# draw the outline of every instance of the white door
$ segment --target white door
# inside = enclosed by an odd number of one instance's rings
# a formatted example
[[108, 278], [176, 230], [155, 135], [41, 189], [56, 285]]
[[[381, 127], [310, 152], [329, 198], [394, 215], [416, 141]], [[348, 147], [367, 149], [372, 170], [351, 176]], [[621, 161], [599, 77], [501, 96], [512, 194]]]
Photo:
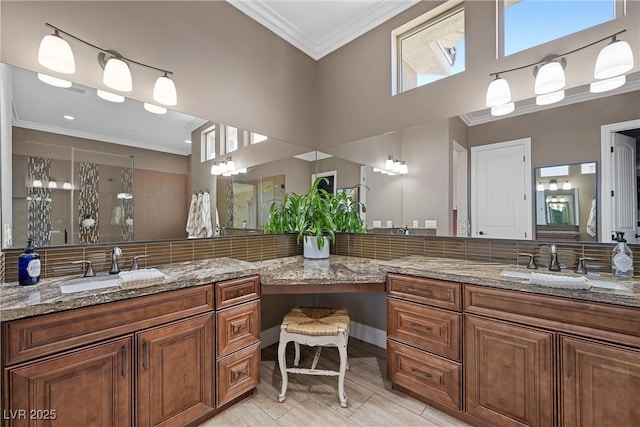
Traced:
[[471, 185], [472, 236], [481, 238], [532, 239], [531, 212], [532, 208], [531, 195], [531, 174], [530, 151], [531, 142], [530, 138], [516, 140], [471, 148]]
[[[636, 239], [637, 220], [636, 216], [637, 212], [637, 191], [636, 187], [637, 183], [636, 166], [636, 140], [628, 136], [616, 133], [613, 136], [613, 173], [614, 189], [611, 195], [613, 199], [613, 231], [621, 231], [625, 233], [625, 238], [628, 243], [640, 243], [640, 239]], [[605, 233], [605, 241], [608, 241], [606, 232], [608, 230], [603, 230]]]

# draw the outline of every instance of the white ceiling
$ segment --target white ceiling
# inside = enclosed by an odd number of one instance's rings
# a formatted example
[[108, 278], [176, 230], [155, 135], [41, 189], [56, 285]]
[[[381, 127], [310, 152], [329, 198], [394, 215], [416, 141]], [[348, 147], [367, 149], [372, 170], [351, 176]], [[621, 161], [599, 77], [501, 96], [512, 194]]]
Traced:
[[285, 1], [281, 0], [225, 0], [229, 3], [317, 61], [323, 57], [419, 2], [419, 0], [294, 0]]

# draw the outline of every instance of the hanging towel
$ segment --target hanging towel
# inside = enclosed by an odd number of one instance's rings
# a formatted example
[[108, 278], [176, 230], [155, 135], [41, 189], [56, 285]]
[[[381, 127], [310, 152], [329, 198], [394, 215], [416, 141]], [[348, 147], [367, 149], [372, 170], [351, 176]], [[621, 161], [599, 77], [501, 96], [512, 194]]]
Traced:
[[189, 210], [188, 218], [186, 226], [186, 232], [188, 233], [188, 237], [191, 238], [197, 237], [196, 219], [197, 201], [197, 195], [194, 193], [192, 196], [190, 205]]
[[210, 196], [208, 190], [203, 194], [201, 214], [203, 226], [202, 233], [202, 237], [206, 237], [208, 238], [213, 236], [213, 229], [211, 217], [211, 205]]
[[221, 234], [221, 230], [219, 216], [218, 210], [216, 205], [215, 212], [215, 236], [220, 236]]
[[204, 224], [202, 215], [203, 203], [203, 193], [199, 192], [197, 196], [197, 200], [195, 218], [195, 237], [204, 237], [202, 230], [204, 229]]
[[596, 226], [597, 228], [596, 221], [596, 202], [595, 197], [592, 201], [586, 227], [586, 231], [591, 237], [595, 237], [596, 235]]
[[111, 225], [121, 225], [123, 221], [124, 213], [122, 206], [118, 205], [113, 208], [111, 220]]

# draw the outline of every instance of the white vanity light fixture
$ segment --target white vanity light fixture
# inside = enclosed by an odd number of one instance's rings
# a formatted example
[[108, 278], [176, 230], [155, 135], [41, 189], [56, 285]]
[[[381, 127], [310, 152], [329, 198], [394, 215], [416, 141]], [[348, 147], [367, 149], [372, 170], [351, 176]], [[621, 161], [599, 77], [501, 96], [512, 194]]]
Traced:
[[167, 113], [167, 109], [163, 107], [148, 103], [144, 103], [144, 109], [152, 113], [157, 114], [165, 114]]
[[565, 95], [565, 91], [563, 90], [553, 92], [536, 96], [536, 105], [549, 105], [560, 101], [564, 99]]
[[57, 87], [64, 88], [68, 88], [72, 86], [72, 82], [45, 74], [41, 73], [37, 73], [38, 79], [43, 82], [50, 85]]
[[566, 181], [563, 185], [562, 189], [565, 190], [571, 190], [572, 188], [572, 186], [570, 182], [568, 181]]
[[75, 73], [75, 60], [69, 43], [60, 37], [60, 31], [53, 27], [54, 29], [54, 34], [45, 35], [40, 44], [38, 52], [38, 63], [43, 66], [51, 70], [64, 74], [71, 74]]
[[53, 179], [51, 179], [48, 184], [48, 188], [53, 189], [58, 188], [57, 182]]
[[63, 186], [62, 188], [66, 190], [72, 190], [72, 184], [68, 182], [64, 182]]
[[174, 82], [167, 76], [168, 72], [165, 71], [163, 76], [159, 77], [156, 81], [154, 86], [153, 95], [153, 99], [159, 103], [170, 106], [175, 106], [177, 103], [177, 93], [176, 88]]
[[557, 181], [555, 179], [551, 179], [549, 183], [549, 190], [553, 191], [557, 191], [558, 187], [557, 185]]
[[35, 188], [41, 188], [43, 185], [41, 180], [39, 179], [34, 179], [32, 186]]
[[625, 41], [621, 40], [617, 40], [618, 33], [611, 36], [611, 42], [600, 51], [597, 58], [594, 69], [594, 78], [599, 79], [606, 79], [621, 75], [632, 69], [634, 65], [633, 53], [629, 44]]
[[103, 83], [114, 90], [122, 92], [129, 92], [133, 90], [133, 83], [130, 65], [135, 65], [155, 70], [162, 74], [155, 82], [152, 95], [154, 100], [161, 104], [171, 106], [177, 105], [177, 91], [174, 81], [169, 77], [174, 72], [142, 63], [126, 57], [113, 50], [104, 49], [46, 22], [45, 26], [53, 30], [54, 34], [46, 35], [41, 42], [38, 53], [38, 62], [43, 66], [54, 71], [65, 74], [71, 74], [75, 72], [75, 61], [70, 45], [62, 36], [76, 40], [98, 51], [98, 61], [103, 70]]
[[556, 59], [549, 60], [539, 67], [534, 67], [534, 76], [535, 78], [534, 91], [537, 95], [541, 95], [559, 91], [565, 87], [566, 81], [564, 70], [566, 62], [563, 57], [560, 61], [554, 60]]
[[542, 182], [539, 182], [536, 187], [536, 191], [541, 192], [542, 192], [546, 189], [545, 188]]
[[502, 105], [507, 104], [511, 101], [511, 94], [510, 87], [506, 79], [500, 77], [499, 74], [496, 74], [494, 79], [489, 85], [486, 96], [486, 103], [487, 107], [494, 107]]
[[96, 93], [97, 93], [97, 96], [103, 99], [108, 101], [117, 103], [121, 103], [125, 101], [125, 97], [121, 95], [106, 91], [105, 91], [98, 89]]
[[491, 108], [491, 115], [494, 116], [500, 116], [504, 115], [509, 114], [515, 110], [515, 105], [513, 101], [509, 103], [492, 107]]
[[590, 93], [600, 93], [615, 89], [622, 86], [626, 83], [626, 75], [622, 75], [606, 79], [593, 82], [590, 85]]

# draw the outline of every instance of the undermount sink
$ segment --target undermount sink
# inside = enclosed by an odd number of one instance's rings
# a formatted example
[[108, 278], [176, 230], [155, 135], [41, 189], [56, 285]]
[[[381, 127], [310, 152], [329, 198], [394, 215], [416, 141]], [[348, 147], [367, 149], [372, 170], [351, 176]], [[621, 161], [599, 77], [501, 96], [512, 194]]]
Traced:
[[[585, 277], [592, 286], [598, 288], [603, 288], [615, 290], [631, 290], [632, 284], [628, 284], [623, 283], [597, 279], [593, 278], [593, 276], [588, 275], [586, 276], [579, 276], [576, 278]], [[530, 280], [531, 278], [531, 271], [515, 270], [503, 270], [500, 274], [501, 276], [506, 277], [516, 278]], [[548, 274], [556, 276], [560, 278], [577, 277], [575, 276], [570, 276], [559, 274], [555, 274], [544, 272], [545, 275]]]
[[114, 275], [100, 275], [93, 277], [79, 277], [66, 280], [60, 283], [61, 292], [65, 294], [91, 290], [93, 290], [119, 286], [120, 282], [119, 276], [116, 274]]

